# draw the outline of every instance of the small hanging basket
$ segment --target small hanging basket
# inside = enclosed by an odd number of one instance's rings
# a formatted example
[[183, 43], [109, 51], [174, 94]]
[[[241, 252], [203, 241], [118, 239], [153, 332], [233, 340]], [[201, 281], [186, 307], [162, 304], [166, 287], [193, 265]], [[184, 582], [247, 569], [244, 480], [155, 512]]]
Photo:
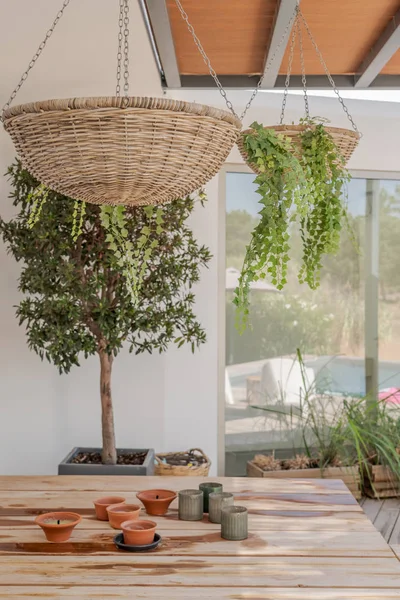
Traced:
[[96, 204], [135, 205], [161, 204], [186, 195], [201, 187], [217, 173], [227, 157], [239, 134], [241, 127], [240, 120], [229, 112], [198, 104], [164, 99], [132, 97], [97, 97], [42, 101], [9, 108], [3, 112], [4, 127], [10, 135], [26, 169], [49, 188], [72, 198]]
[[[207, 455], [200, 449], [195, 448], [184, 452], [173, 453], [157, 454], [155, 458], [156, 462], [154, 474], [158, 476], [208, 476], [211, 462]], [[190, 466], [190, 464], [179, 464], [180, 462], [185, 463], [193, 459], [194, 464]]]
[[[332, 127], [324, 127], [325, 131], [331, 135], [336, 146], [342, 155], [346, 163], [348, 162], [358, 144], [360, 138], [360, 134], [354, 131], [348, 129]], [[283, 134], [291, 140], [295, 156], [300, 159], [302, 152], [302, 148], [301, 135], [305, 130], [311, 127], [307, 125], [277, 125], [275, 126], [267, 126], [263, 128], [273, 130], [278, 134]], [[240, 152], [247, 165], [256, 173], [260, 173], [256, 165], [248, 160], [248, 156], [246, 147], [244, 141], [245, 136], [253, 131], [250, 129], [243, 131], [238, 139], [237, 144]]]

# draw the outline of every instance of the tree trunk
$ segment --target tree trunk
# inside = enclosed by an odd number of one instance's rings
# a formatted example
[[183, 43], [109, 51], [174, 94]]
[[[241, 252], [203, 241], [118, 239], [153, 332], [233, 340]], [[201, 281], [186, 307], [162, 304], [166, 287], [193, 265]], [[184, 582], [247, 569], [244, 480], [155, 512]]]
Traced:
[[102, 460], [103, 464], [114, 465], [117, 461], [117, 456], [115, 440], [115, 435], [111, 387], [111, 378], [113, 357], [101, 350], [99, 353], [101, 370], [100, 375], [100, 387], [102, 411], [102, 438], [103, 442], [102, 453]]

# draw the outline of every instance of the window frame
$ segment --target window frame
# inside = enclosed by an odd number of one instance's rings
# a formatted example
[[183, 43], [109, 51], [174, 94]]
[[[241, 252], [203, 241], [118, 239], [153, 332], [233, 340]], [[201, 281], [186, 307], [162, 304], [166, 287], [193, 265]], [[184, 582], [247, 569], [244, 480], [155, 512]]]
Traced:
[[[366, 385], [367, 393], [373, 394], [377, 389], [378, 381], [379, 357], [378, 317], [379, 311], [378, 293], [379, 279], [379, 225], [379, 216], [378, 195], [373, 191], [377, 188], [372, 185], [366, 199], [366, 239], [370, 244], [366, 244], [365, 261], [365, 347], [364, 354], [366, 371]], [[218, 401], [217, 434], [218, 463], [217, 467], [218, 475], [223, 476], [225, 472], [225, 375], [226, 329], [225, 296], [226, 246], [226, 179], [228, 173], [237, 173], [252, 174], [252, 170], [245, 163], [225, 163], [218, 175], [218, 221], [219, 225], [217, 270], [218, 292], [218, 303], [217, 307], [218, 319]], [[383, 180], [400, 180], [400, 171], [384, 171], [349, 169], [352, 178], [369, 180], [373, 182]]]

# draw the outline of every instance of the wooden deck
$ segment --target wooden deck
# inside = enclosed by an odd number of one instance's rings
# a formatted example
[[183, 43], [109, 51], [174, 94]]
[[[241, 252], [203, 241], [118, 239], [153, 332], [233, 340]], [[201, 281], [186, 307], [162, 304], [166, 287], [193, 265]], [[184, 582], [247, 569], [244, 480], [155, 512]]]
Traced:
[[[136, 491], [147, 488], [163, 487], [176, 490], [198, 486], [202, 478], [74, 477], [0, 477], [0, 600], [58, 599], [147, 599], [182, 600], [209, 599], [262, 600], [350, 600], [361, 599], [400, 600], [400, 562], [340, 480], [292, 480], [219, 478], [225, 490], [234, 492], [236, 504], [246, 505], [249, 511], [249, 538], [241, 542], [228, 542], [221, 539], [218, 525], [209, 523], [206, 517], [200, 522], [178, 521], [176, 500], [166, 517], [155, 518], [163, 541], [155, 552], [131, 555], [117, 550], [113, 544], [114, 531], [106, 523], [95, 520], [92, 501], [105, 493], [116, 493], [134, 501]], [[33, 520], [36, 514], [63, 508], [80, 513], [84, 517], [70, 541], [63, 544], [48, 544]]]
[[400, 498], [395, 498], [380, 500], [376, 500], [368, 498], [364, 498], [359, 502], [365, 513], [390, 546], [400, 559]]

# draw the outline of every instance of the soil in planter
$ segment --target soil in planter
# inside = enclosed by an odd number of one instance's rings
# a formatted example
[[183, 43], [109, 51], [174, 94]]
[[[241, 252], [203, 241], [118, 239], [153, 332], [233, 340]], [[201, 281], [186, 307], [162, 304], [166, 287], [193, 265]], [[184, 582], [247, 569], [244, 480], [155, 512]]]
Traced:
[[[309, 469], [321, 469], [320, 461], [316, 458], [310, 458], [305, 455], [297, 455], [291, 459], [277, 459], [272, 455], [256, 455], [253, 460], [254, 464], [264, 471], [296, 470]], [[337, 467], [342, 466], [339, 462], [336, 464], [326, 465], [328, 466], [333, 466]]]
[[[122, 453], [118, 454], [117, 459], [117, 465], [142, 465], [147, 455], [147, 452], [134, 452], [132, 453]], [[102, 464], [101, 454], [97, 452], [79, 452], [71, 461], [71, 463], [76, 464]]]

